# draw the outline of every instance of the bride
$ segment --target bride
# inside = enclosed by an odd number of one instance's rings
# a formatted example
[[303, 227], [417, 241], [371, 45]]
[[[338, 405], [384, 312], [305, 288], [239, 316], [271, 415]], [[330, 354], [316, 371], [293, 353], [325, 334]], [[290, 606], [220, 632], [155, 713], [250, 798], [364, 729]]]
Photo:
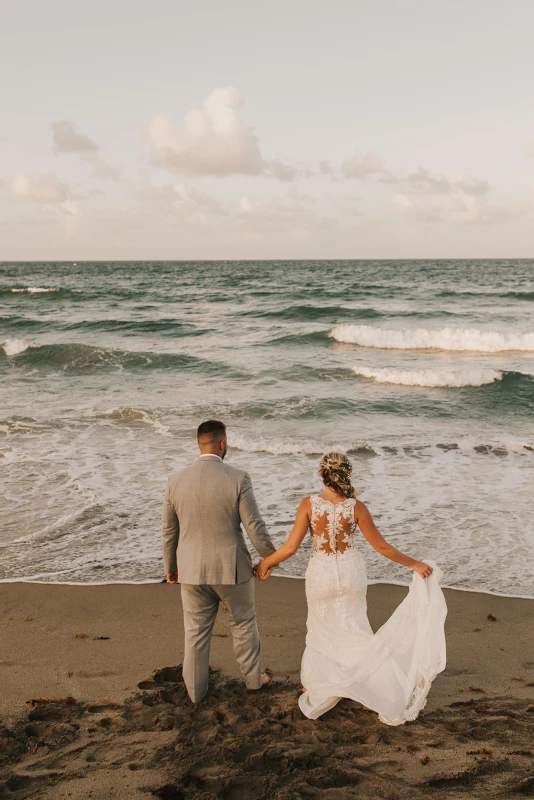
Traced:
[[[311, 534], [311, 553], [306, 573], [306, 593], [308, 608], [306, 647], [302, 659], [301, 676], [304, 689], [299, 699], [300, 708], [307, 717], [315, 719], [334, 707], [342, 697], [350, 698], [377, 712], [381, 721], [389, 725], [399, 725], [416, 718], [425, 704], [432, 681], [445, 667], [445, 644], [444, 625], [447, 609], [439, 583], [441, 572], [435, 563], [416, 560], [387, 543], [377, 528], [367, 507], [356, 498], [351, 481], [352, 464], [346, 455], [332, 451], [321, 459], [319, 473], [325, 487], [323, 493], [306, 498], [300, 503], [293, 528], [287, 542], [257, 565], [256, 574], [261, 581], [268, 578], [272, 569], [296, 553], [309, 530]], [[366, 594], [367, 582], [365, 565], [358, 528], [374, 549], [387, 558], [414, 570], [414, 576], [407, 596], [383, 626], [374, 634], [367, 616]]]

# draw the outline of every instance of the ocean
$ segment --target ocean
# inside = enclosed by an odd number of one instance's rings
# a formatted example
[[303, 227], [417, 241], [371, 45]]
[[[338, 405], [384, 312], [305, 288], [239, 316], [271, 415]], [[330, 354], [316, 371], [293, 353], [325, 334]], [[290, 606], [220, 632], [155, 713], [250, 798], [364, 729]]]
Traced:
[[[286, 539], [301, 497], [320, 490], [317, 468], [321, 453], [334, 449], [349, 453], [357, 495], [368, 505], [380, 530], [392, 544], [418, 559], [434, 558], [444, 571], [444, 584], [461, 589], [534, 597], [534, 261], [386, 261], [6, 263], [0, 265], [0, 359], [1, 579], [67, 583], [147, 582], [163, 580], [160, 540], [161, 503], [167, 475], [191, 462], [196, 456], [195, 429], [202, 420], [219, 417], [229, 426], [229, 462], [250, 472], [262, 512], [277, 545]], [[377, 555], [362, 538], [371, 582], [408, 582], [410, 571]], [[310, 549], [308, 543], [277, 572], [301, 579]]]

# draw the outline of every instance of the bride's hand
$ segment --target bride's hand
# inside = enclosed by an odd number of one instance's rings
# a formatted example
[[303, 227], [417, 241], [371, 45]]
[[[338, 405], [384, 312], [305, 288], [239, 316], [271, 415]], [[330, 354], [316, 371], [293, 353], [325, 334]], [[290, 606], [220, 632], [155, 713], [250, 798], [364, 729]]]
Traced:
[[270, 575], [272, 571], [272, 568], [266, 568], [263, 566], [263, 561], [260, 561], [255, 568], [255, 575], [257, 579], [262, 581], [267, 579]]
[[433, 572], [433, 568], [429, 565], [424, 562], [417, 562], [414, 567], [414, 571], [418, 573], [421, 577], [426, 578], [430, 576]]

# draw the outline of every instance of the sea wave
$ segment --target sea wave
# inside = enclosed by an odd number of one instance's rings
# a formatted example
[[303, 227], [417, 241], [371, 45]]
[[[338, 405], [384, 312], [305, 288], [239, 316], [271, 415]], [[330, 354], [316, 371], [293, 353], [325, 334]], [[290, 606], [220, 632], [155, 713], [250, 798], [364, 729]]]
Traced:
[[335, 443], [318, 440], [301, 440], [290, 437], [272, 438], [261, 435], [256, 437], [233, 432], [229, 434], [229, 447], [251, 453], [264, 453], [274, 455], [318, 455], [331, 451], [345, 452], [355, 458], [365, 458], [401, 456], [411, 458], [423, 455], [430, 457], [451, 452], [466, 455], [478, 454], [500, 456], [534, 454], [534, 444], [513, 441], [498, 443], [479, 443], [472, 441], [427, 443], [414, 445], [407, 444], [394, 446], [383, 443]]
[[528, 290], [524, 291], [516, 290], [512, 290], [501, 292], [489, 292], [482, 290], [478, 291], [468, 290], [443, 290], [437, 293], [437, 297], [473, 297], [480, 298], [485, 297], [495, 299], [507, 298], [525, 301], [534, 301], [534, 291]]
[[33, 346], [28, 342], [21, 339], [8, 339], [3, 343], [3, 348], [4, 352], [7, 357], [13, 357], [19, 355], [24, 352], [30, 347]]
[[264, 436], [248, 437], [239, 433], [229, 433], [228, 443], [231, 448], [247, 452], [256, 453], [262, 452], [277, 455], [291, 455], [295, 454], [318, 455], [328, 451], [339, 451], [369, 457], [376, 455], [375, 450], [366, 443], [349, 445], [340, 443], [327, 445], [315, 440], [296, 440], [289, 438], [268, 438]]
[[164, 435], [169, 432], [169, 428], [161, 423], [150, 410], [139, 408], [124, 406], [113, 408], [95, 415], [97, 419], [121, 423], [143, 423], [153, 426], [155, 430]]
[[21, 288], [12, 288], [11, 291], [13, 293], [23, 293], [36, 294], [56, 292], [61, 291], [57, 288], [32, 287], [25, 287]]
[[384, 329], [364, 325], [342, 324], [331, 329], [329, 336], [339, 342], [355, 344], [364, 347], [387, 349], [406, 349], [410, 350], [433, 349], [449, 351], [471, 351], [492, 353], [510, 351], [534, 352], [534, 332], [515, 334], [464, 328], [420, 329]]
[[260, 319], [266, 319], [281, 320], [291, 322], [312, 322], [350, 317], [354, 319], [369, 319], [414, 318], [425, 318], [423, 319], [450, 317], [465, 317], [468, 313], [449, 311], [441, 309], [434, 311], [429, 310], [421, 311], [410, 310], [406, 311], [385, 309], [381, 310], [371, 307], [351, 308], [333, 305], [293, 305], [279, 309], [247, 311], [239, 316], [254, 317]]
[[377, 382], [407, 386], [434, 387], [446, 387], [457, 388], [470, 386], [477, 387], [501, 380], [503, 376], [502, 372], [488, 369], [473, 369], [464, 372], [448, 370], [444, 371], [428, 370], [401, 370], [389, 368], [368, 368], [364, 366], [351, 368], [355, 374], [362, 377], [373, 379]]
[[86, 331], [121, 333], [130, 336], [155, 333], [164, 336], [176, 336], [183, 337], [200, 336], [211, 331], [212, 329], [196, 327], [173, 318], [147, 319], [129, 319], [105, 318], [58, 322], [56, 318], [50, 319], [42, 316], [38, 318], [25, 316], [10, 315], [0, 317], [0, 324], [7, 330], [33, 329], [49, 332], [72, 331]]
[[212, 374], [224, 374], [238, 378], [244, 376], [244, 372], [221, 363], [213, 362], [183, 354], [126, 351], [117, 349], [110, 349], [77, 343], [36, 344], [20, 339], [8, 339], [2, 346], [5, 356], [18, 365], [36, 367], [41, 369], [86, 370], [101, 368], [116, 369], [132, 369], [141, 368], [187, 370], [195, 370]]
[[270, 310], [256, 310], [247, 312], [240, 316], [252, 316], [257, 318], [272, 319], [276, 319], [299, 322], [306, 321], [312, 322], [317, 320], [326, 319], [330, 320], [350, 315], [356, 318], [367, 319], [377, 318], [391, 315], [383, 313], [372, 308], [351, 309], [344, 307], [323, 305], [319, 306], [311, 305], [293, 305], [285, 308]]

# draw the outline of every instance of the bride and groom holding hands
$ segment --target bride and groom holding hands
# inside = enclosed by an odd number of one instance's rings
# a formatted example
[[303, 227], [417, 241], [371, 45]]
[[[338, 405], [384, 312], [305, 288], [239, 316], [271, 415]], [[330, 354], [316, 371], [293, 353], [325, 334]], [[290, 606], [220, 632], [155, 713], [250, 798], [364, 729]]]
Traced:
[[[300, 675], [304, 689], [299, 698], [300, 709], [313, 720], [332, 708], [343, 697], [352, 699], [377, 712], [384, 723], [394, 726], [415, 719], [424, 706], [433, 678], [446, 667], [444, 625], [447, 609], [439, 583], [441, 572], [433, 562], [415, 560], [385, 541], [366, 506], [356, 498], [351, 481], [352, 466], [346, 455], [332, 452], [322, 457], [318, 470], [325, 490], [301, 500], [288, 540], [276, 550], [258, 509], [249, 474], [224, 462], [227, 451], [226, 427], [222, 422], [211, 420], [201, 424], [196, 432], [200, 454], [196, 461], [168, 479], [163, 505], [162, 546], [167, 582], [181, 585], [185, 638], [183, 677], [191, 701], [199, 704], [207, 694], [211, 635], [221, 601], [228, 612], [235, 656], [249, 691], [259, 690], [272, 680], [270, 670], [262, 670], [260, 642], [254, 606], [255, 578], [266, 581], [273, 568], [296, 553], [309, 532], [311, 539], [311, 552], [305, 582], [308, 611], [306, 643]], [[407, 596], [376, 634], [371, 629], [367, 615], [366, 595], [367, 581], [362, 536], [382, 555], [415, 571]], [[246, 545], [241, 524], [262, 559], [254, 568]]]

